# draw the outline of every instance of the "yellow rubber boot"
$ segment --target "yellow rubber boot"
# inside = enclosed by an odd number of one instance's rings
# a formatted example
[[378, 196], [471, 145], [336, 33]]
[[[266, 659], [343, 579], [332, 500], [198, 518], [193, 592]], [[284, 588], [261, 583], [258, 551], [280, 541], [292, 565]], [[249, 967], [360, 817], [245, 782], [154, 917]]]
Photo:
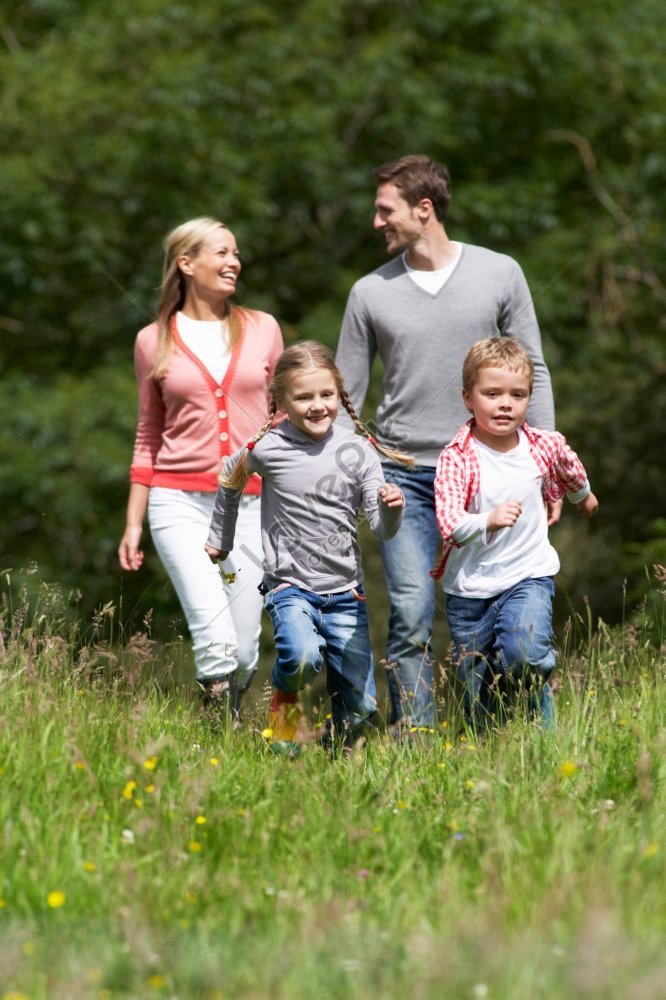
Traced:
[[301, 712], [296, 693], [288, 693], [274, 688], [269, 711], [269, 728], [272, 732], [272, 741], [277, 742], [296, 742], [301, 719]]

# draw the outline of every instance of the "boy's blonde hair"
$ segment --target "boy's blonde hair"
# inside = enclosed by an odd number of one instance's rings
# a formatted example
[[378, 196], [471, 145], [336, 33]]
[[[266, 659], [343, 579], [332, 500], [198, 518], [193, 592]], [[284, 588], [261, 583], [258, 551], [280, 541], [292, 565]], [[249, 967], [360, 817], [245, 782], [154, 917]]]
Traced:
[[480, 371], [485, 368], [496, 368], [526, 374], [529, 381], [529, 391], [532, 392], [534, 377], [534, 366], [532, 360], [522, 345], [514, 337], [499, 336], [478, 341], [470, 348], [464, 360], [462, 376], [464, 390], [470, 392], [478, 380]]
[[220, 474], [220, 483], [225, 487], [240, 491], [245, 485], [249, 476], [247, 465], [247, 453], [270, 429], [273, 424], [274, 418], [289, 387], [290, 380], [293, 376], [307, 372], [322, 369], [330, 372], [336, 386], [342, 405], [352, 420], [357, 431], [371, 443], [380, 454], [393, 461], [409, 465], [415, 464], [413, 457], [386, 447], [377, 441], [357, 415], [346, 391], [341, 373], [337, 367], [329, 350], [323, 345], [314, 341], [302, 341], [288, 348], [283, 352], [278, 360], [269, 389], [270, 398], [268, 419], [253, 438], [249, 441], [229, 475]]
[[[173, 339], [171, 333], [171, 319], [184, 305], [186, 294], [186, 280], [178, 264], [179, 259], [184, 256], [196, 257], [200, 252], [206, 239], [217, 234], [222, 230], [229, 232], [228, 227], [218, 220], [210, 217], [200, 217], [188, 221], [178, 226], [167, 235], [163, 243], [164, 256], [161, 294], [156, 313], [156, 321], [159, 328], [156, 361], [152, 375], [158, 377], [166, 373], [173, 348]], [[242, 311], [227, 302], [227, 312], [229, 327], [229, 347], [232, 351], [239, 339], [242, 331]]]

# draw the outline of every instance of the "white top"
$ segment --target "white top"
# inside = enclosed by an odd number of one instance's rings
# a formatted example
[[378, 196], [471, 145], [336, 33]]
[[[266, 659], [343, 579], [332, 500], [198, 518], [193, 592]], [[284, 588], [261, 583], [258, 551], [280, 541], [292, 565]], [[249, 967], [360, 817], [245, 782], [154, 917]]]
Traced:
[[[470, 510], [454, 529], [453, 539], [463, 547], [451, 550], [444, 572], [443, 587], [446, 592], [469, 598], [486, 598], [498, 595], [522, 580], [555, 575], [561, 567], [557, 553], [548, 540], [547, 516], [541, 492], [541, 474], [530, 452], [527, 437], [520, 431], [518, 447], [508, 453], [497, 452], [474, 439], [479, 461], [480, 487], [470, 506]], [[523, 511], [514, 526], [487, 533], [486, 524], [488, 513], [502, 503], [519, 500]]]
[[418, 270], [410, 267], [406, 258], [406, 252], [402, 255], [405, 268], [410, 278], [418, 285], [426, 291], [434, 295], [441, 289], [451, 275], [457, 264], [461, 253], [461, 245], [456, 242], [452, 242], [455, 249], [455, 256], [452, 262], [443, 268], [431, 271]]
[[231, 352], [228, 347], [227, 334], [227, 324], [222, 320], [206, 321], [193, 319], [178, 311], [176, 317], [177, 329], [185, 345], [196, 355], [213, 377], [217, 383], [221, 383], [227, 371], [231, 356]]

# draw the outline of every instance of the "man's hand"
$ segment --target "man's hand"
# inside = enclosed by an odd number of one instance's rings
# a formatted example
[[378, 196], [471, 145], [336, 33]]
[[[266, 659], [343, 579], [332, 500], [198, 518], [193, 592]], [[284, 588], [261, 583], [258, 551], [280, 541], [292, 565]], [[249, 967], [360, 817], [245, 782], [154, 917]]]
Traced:
[[506, 527], [513, 527], [522, 512], [522, 508], [520, 502], [516, 500], [499, 505], [487, 515], [486, 530], [490, 532]]
[[549, 500], [546, 505], [547, 517], [547, 523], [548, 527], [558, 523], [561, 517], [563, 506], [563, 500]]

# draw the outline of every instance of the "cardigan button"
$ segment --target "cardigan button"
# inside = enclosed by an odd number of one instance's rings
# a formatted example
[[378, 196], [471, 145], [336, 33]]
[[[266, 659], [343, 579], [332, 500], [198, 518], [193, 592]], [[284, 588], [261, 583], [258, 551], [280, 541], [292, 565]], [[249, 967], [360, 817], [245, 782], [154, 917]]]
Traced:
[[226, 418], [227, 416], [227, 411], [223, 409], [218, 412], [218, 418], [222, 420]]
[[221, 388], [217, 388], [214, 393], [217, 398], [219, 398], [223, 397], [224, 393], [224, 392]]
[[226, 432], [222, 432], [220, 435], [220, 440], [223, 441], [227, 441], [228, 439], [228, 435]]

